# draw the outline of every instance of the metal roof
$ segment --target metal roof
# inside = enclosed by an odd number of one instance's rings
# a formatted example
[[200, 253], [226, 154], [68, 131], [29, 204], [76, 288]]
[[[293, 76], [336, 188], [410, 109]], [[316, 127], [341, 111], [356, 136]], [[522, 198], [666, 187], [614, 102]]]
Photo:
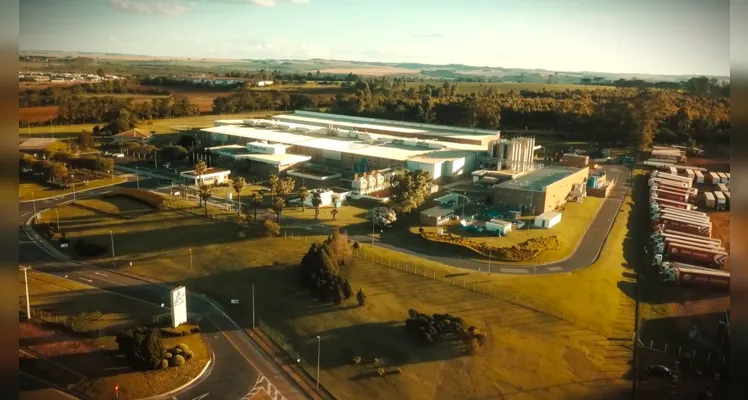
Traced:
[[512, 180], [504, 182], [496, 186], [496, 188], [504, 188], [543, 192], [550, 185], [577, 172], [583, 170], [578, 168], [564, 167], [555, 167], [548, 167], [537, 170]]

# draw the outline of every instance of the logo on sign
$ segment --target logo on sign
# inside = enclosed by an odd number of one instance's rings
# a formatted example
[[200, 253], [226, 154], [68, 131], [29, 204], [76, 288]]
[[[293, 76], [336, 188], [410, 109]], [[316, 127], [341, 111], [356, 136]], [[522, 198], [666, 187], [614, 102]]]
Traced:
[[184, 291], [179, 291], [175, 294], [174, 305], [176, 307], [183, 305], [185, 302], [185, 295]]
[[678, 249], [673, 247], [672, 249], [671, 247], [671, 253], [676, 254], [678, 253]]
[[691, 275], [689, 274], [684, 274], [682, 278], [684, 281], [688, 281], [691, 280]]

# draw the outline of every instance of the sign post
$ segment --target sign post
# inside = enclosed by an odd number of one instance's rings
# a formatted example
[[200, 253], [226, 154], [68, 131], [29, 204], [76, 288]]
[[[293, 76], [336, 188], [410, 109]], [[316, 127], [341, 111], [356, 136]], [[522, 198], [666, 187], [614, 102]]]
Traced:
[[181, 324], [187, 322], [186, 289], [184, 286], [182, 286], [172, 289], [170, 295], [171, 301], [172, 327], [175, 328]]
[[119, 388], [119, 384], [117, 384], [114, 386], [114, 390], [116, 398], [118, 400], [119, 398], [118, 392]]

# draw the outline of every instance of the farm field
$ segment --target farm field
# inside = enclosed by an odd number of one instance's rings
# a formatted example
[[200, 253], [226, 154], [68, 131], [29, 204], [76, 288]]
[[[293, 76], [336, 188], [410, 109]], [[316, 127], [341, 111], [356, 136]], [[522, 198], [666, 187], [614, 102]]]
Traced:
[[[137, 127], [156, 131], [156, 133], [176, 133], [177, 129], [186, 128], [204, 128], [213, 126], [213, 121], [221, 119], [237, 119], [268, 116], [280, 113], [276, 111], [261, 111], [259, 112], [252, 112], [232, 114], [214, 115], [206, 115], [191, 117], [180, 118], [160, 119], [141, 122]], [[69, 125], [53, 126], [51, 131], [49, 126], [24, 128], [19, 128], [19, 135], [39, 135], [37, 134], [50, 135], [53, 131], [55, 134], [62, 133], [79, 133], [83, 131], [92, 132], [93, 128], [97, 124], [77, 124]]]
[[[118, 255], [115, 263], [126, 271], [180, 284], [224, 302], [236, 298], [249, 305], [247, 283], [255, 283], [258, 299], [258, 318], [288, 338], [307, 360], [311, 360], [316, 350], [315, 335], [321, 335], [325, 354], [322, 364], [322, 382], [342, 397], [369, 398], [427, 398], [488, 397], [511, 393], [519, 399], [597, 396], [616, 390], [628, 368], [628, 358], [610, 359], [602, 344], [606, 339], [591, 331], [522, 307], [434, 280], [409, 274], [360, 259], [346, 271], [355, 290], [362, 286], [369, 300], [367, 307], [355, 307], [351, 300], [339, 308], [319, 304], [298, 287], [295, 267], [315, 236], [292, 240], [281, 237], [268, 240], [255, 233], [243, 238], [238, 234], [239, 228], [231, 222], [210, 220], [191, 214], [170, 210], [153, 213], [130, 220], [124, 220], [63, 206], [60, 220], [67, 235], [106, 244], [112, 228]], [[618, 227], [615, 243], [598, 263], [577, 273], [545, 277], [511, 277], [481, 274], [438, 265], [427, 265], [439, 273], [454, 274], [472, 283], [510, 289], [524, 298], [542, 293], [549, 305], [559, 301], [581, 313], [594, 308], [595, 314], [586, 317], [615, 318], [619, 292], [614, 288], [622, 272], [621, 231]], [[466, 356], [461, 348], [443, 344], [431, 350], [412, 344], [402, 328], [409, 307], [424, 312], [449, 312], [463, 317], [489, 335], [489, 343], [475, 356]], [[377, 356], [388, 370], [398, 367], [404, 372], [383, 377], [373, 376], [371, 364], [354, 365], [350, 359], [358, 354], [368, 360]], [[309, 235], [303, 226], [290, 225], [283, 227], [296, 235]], [[243, 308], [234, 314], [240, 323], [248, 327], [247, 310]], [[374, 254], [395, 258], [400, 254], [376, 248]], [[584, 383], [600, 379], [612, 379], [613, 383], [596, 385]], [[192, 249], [193, 260], [191, 264], [188, 249]], [[109, 257], [99, 259], [108, 265]]]
[[[558, 250], [545, 250], [532, 260], [528, 262], [517, 262], [516, 265], [527, 264], [549, 263], [561, 260], [571, 255], [599, 210], [604, 200], [603, 198], [586, 197], [583, 203], [566, 203], [561, 222], [550, 229], [526, 228], [534, 222], [534, 217], [521, 219], [528, 224], [525, 228], [511, 232], [506, 236], [500, 237], [494, 236], [486, 232], [472, 232], [464, 230], [459, 224], [442, 226], [445, 232], [463, 236], [466, 238], [481, 242], [485, 242], [493, 246], [502, 247], [511, 247], [532, 238], [547, 236], [558, 236], [561, 246]], [[396, 240], [402, 242], [406, 240], [414, 245], [425, 249], [438, 247], [444, 249], [446, 245], [446, 251], [459, 251], [455, 246], [426, 241], [419, 236], [419, 225], [410, 226], [411, 238], [402, 238], [398, 235]], [[485, 258], [472, 252], [469, 257], [473, 260], [488, 263]], [[437, 227], [423, 227], [426, 232], [437, 232]], [[384, 240], [390, 240], [385, 233]]]

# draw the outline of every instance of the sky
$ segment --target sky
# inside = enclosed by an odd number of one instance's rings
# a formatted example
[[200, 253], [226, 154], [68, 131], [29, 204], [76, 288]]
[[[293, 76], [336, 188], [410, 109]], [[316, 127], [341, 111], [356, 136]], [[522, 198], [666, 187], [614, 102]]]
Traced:
[[730, 0], [328, 0], [22, 0], [20, 4], [20, 50], [46, 50], [102, 52], [172, 57], [247, 59], [306, 59], [315, 58], [377, 62], [413, 62], [431, 64], [462, 64], [493, 67], [645, 74], [730, 76]]

